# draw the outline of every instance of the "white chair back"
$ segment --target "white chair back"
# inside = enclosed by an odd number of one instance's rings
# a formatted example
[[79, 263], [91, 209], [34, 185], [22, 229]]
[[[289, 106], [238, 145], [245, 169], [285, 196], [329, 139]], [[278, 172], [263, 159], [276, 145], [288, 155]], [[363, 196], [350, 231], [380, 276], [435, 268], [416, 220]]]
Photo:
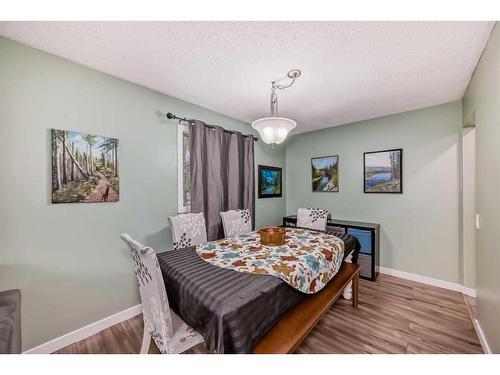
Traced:
[[171, 223], [172, 238], [174, 249], [184, 248], [198, 244], [203, 244], [207, 242], [207, 237], [204, 213], [187, 213], [185, 214], [180, 214], [176, 216], [169, 217], [170, 225]]
[[144, 327], [151, 335], [161, 353], [168, 353], [169, 342], [173, 334], [172, 320], [163, 278], [161, 272], [156, 254], [154, 250], [139, 243], [131, 238], [129, 234], [123, 233], [120, 237], [127, 245], [135, 265], [135, 272], [137, 279], [143, 310]]
[[231, 210], [224, 212], [220, 212], [220, 217], [221, 215], [224, 231], [225, 237], [228, 237], [244, 233], [248, 233], [252, 231], [252, 220], [251, 213], [249, 209], [237, 209], [235, 210]]
[[317, 230], [326, 230], [328, 211], [323, 209], [315, 208], [299, 208], [297, 216], [297, 227], [312, 229]]

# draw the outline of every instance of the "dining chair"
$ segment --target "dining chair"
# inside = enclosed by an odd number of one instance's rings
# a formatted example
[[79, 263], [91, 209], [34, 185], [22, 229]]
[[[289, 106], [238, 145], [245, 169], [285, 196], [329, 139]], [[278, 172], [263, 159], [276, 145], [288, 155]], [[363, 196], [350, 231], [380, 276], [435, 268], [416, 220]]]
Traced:
[[174, 249], [184, 248], [198, 244], [203, 244], [207, 242], [207, 237], [204, 213], [186, 213], [173, 216], [168, 218], [171, 225], [172, 237]]
[[164, 354], [176, 354], [181, 353], [198, 344], [204, 341], [201, 335], [196, 331], [185, 323], [174, 311], [170, 309], [163, 279], [155, 251], [151, 248], [143, 245], [134, 240], [128, 234], [124, 233], [120, 237], [127, 245], [134, 263], [135, 272], [137, 279], [142, 305], [144, 325], [143, 339], [140, 351], [141, 354], [147, 354], [149, 350], [151, 339], [153, 339], [160, 352]]
[[219, 212], [222, 219], [223, 226], [225, 237], [228, 237], [244, 233], [248, 233], [252, 231], [252, 219], [251, 214], [249, 209], [238, 209], [234, 210], [230, 210], [223, 212]]
[[315, 208], [299, 208], [297, 215], [297, 227], [312, 229], [317, 230], [326, 230], [328, 211], [323, 209]]

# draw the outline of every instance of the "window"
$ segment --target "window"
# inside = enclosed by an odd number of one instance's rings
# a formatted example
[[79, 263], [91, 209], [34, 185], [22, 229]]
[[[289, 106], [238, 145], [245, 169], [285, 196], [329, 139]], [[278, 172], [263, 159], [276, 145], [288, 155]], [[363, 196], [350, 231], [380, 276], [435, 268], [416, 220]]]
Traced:
[[178, 171], [178, 212], [183, 213], [190, 212], [191, 191], [190, 190], [191, 186], [190, 181], [190, 151], [191, 139], [188, 126], [186, 125], [178, 125], [178, 159], [177, 157], [178, 165], [177, 167]]

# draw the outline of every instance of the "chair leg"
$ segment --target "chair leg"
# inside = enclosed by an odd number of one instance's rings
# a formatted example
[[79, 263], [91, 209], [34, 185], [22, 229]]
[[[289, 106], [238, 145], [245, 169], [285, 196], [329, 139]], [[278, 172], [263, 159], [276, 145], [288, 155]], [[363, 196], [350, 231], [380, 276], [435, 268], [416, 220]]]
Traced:
[[140, 354], [148, 354], [151, 340], [151, 334], [145, 329], [144, 328], [143, 338], [141, 347], [140, 352]]

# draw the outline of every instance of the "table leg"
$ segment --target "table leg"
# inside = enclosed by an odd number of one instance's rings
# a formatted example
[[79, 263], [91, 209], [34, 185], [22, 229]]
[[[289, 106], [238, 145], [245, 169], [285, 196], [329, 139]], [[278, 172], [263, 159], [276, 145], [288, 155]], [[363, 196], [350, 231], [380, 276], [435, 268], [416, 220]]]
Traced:
[[359, 291], [359, 271], [354, 275], [353, 282], [353, 298], [352, 302], [354, 307], [357, 307], [358, 305]]
[[[350, 281], [343, 291], [343, 298], [347, 300], [351, 300], [352, 298], [352, 281]], [[353, 251], [351, 251], [351, 253], [346, 257], [344, 261], [348, 263], [352, 263], [352, 255]]]

